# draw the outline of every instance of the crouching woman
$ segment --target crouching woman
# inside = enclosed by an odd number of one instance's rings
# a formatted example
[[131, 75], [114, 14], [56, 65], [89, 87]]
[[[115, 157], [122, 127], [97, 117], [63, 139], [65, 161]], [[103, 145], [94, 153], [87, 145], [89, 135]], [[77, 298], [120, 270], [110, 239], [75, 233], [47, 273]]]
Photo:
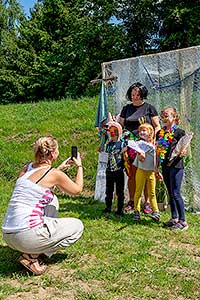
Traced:
[[[81, 237], [83, 230], [83, 224], [79, 219], [73, 218], [57, 218], [57, 214], [59, 206], [57, 197], [54, 195], [53, 188], [57, 187], [67, 194], [74, 195], [78, 194], [82, 191], [83, 185], [83, 169], [79, 152], [77, 158], [70, 158], [64, 161], [61, 165], [56, 168], [52, 168], [52, 163], [57, 160], [59, 153], [57, 140], [49, 135], [38, 139], [34, 144], [34, 151], [35, 157], [34, 161], [25, 165], [22, 170], [16, 182], [12, 196], [10, 201], [8, 207], [3, 226], [2, 225], [3, 236], [9, 247], [19, 251], [21, 255], [19, 259], [20, 263], [36, 275], [40, 275], [46, 271], [46, 266], [42, 261], [40, 255], [43, 254], [49, 257], [56, 252], [60, 248], [69, 246], [75, 242]], [[77, 168], [77, 173], [75, 181], [72, 181], [63, 171], [68, 168], [71, 164], [75, 164]]]

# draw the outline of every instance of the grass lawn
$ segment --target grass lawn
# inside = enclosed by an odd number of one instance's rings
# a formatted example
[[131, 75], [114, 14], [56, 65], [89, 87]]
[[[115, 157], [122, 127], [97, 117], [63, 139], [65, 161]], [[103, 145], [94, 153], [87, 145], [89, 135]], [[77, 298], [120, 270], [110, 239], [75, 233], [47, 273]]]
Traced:
[[[102, 214], [104, 204], [93, 200], [97, 162], [97, 154], [98, 138], [94, 123], [97, 99], [91, 99], [82, 99], [78, 101], [68, 100], [16, 105], [0, 106], [1, 127], [0, 132], [1, 153], [0, 158], [0, 195], [1, 199], [0, 218], [0, 225], [2, 224], [9, 199], [18, 173], [23, 163], [32, 159], [31, 143], [40, 135], [52, 134], [58, 139], [60, 146], [60, 162], [70, 155], [71, 145], [77, 145], [84, 158], [83, 162], [84, 170], [85, 185], [83, 194], [78, 197], [59, 195], [60, 205], [60, 217], [70, 216], [79, 218], [83, 221], [85, 228], [83, 236], [77, 243], [47, 259], [48, 269], [46, 273], [38, 277], [30, 275], [17, 261], [19, 253], [7, 247], [0, 233], [0, 299], [37, 299], [41, 300], [56, 299], [82, 300], [86, 299], [105, 300], [155, 299], [170, 300], [200, 299], [200, 240], [199, 235], [200, 219], [198, 214], [186, 213], [187, 219], [190, 226], [186, 232], [172, 232], [162, 227], [162, 223], [170, 218], [169, 212], [162, 213], [160, 222], [155, 222], [147, 216], [143, 215], [139, 223], [134, 223], [131, 214], [127, 214], [122, 218], [118, 218], [113, 214], [107, 217]], [[74, 168], [69, 172], [69, 176], [74, 176]]]

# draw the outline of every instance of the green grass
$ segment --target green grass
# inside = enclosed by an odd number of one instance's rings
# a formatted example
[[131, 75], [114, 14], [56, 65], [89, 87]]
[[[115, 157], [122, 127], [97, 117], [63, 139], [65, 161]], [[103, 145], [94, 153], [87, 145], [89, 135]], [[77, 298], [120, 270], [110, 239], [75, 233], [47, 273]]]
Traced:
[[[102, 215], [104, 204], [93, 200], [97, 162], [97, 155], [98, 137], [94, 124], [95, 114], [98, 98], [82, 99], [78, 101], [68, 100], [16, 105], [0, 106], [1, 129], [0, 134], [0, 191], [1, 199], [0, 220], [2, 225], [4, 216], [16, 177], [23, 163], [32, 159], [31, 143], [40, 135], [52, 134], [58, 139], [60, 146], [60, 162], [70, 155], [71, 144], [78, 145], [80, 152], [84, 154], [84, 179], [85, 183], [83, 195], [76, 197], [59, 195], [60, 205], [60, 217], [78, 217], [83, 221], [85, 228], [83, 236], [77, 243], [47, 259], [48, 271], [40, 277], [30, 276], [17, 261], [19, 253], [7, 247], [0, 234], [0, 299], [57, 299], [82, 300], [86, 299], [105, 300], [156, 299], [169, 300], [200, 299], [199, 283], [200, 279], [200, 241], [199, 234], [200, 222], [199, 215], [187, 213], [187, 218], [190, 225], [188, 231], [177, 233], [172, 232], [163, 228], [162, 222], [168, 220], [170, 212], [163, 212], [159, 223], [154, 222], [146, 216], [142, 216], [141, 223], [134, 224], [130, 213], [120, 219], [111, 214], [108, 218]], [[68, 174], [74, 177], [74, 169]]]

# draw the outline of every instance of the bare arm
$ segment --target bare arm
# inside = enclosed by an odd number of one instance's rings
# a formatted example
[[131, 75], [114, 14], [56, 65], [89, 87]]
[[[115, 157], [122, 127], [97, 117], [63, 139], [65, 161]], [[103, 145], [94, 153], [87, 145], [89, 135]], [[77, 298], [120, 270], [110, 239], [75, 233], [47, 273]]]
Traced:
[[119, 117], [118, 121], [122, 127], [124, 127], [124, 123], [125, 119], [121, 117]]
[[[51, 170], [45, 177], [40, 180], [39, 185], [40, 185], [47, 188], [52, 188], [56, 186], [60, 188], [63, 192], [71, 195], [75, 195], [80, 193], [82, 191], [83, 187], [83, 172], [82, 163], [79, 152], [76, 160], [74, 157], [72, 161], [71, 158], [70, 158], [66, 160], [62, 163], [56, 168], [51, 169]], [[69, 178], [63, 171], [69, 167], [72, 163], [76, 165], [77, 167], [77, 173], [76, 178], [74, 181]], [[35, 182], [44, 174], [45, 169], [39, 169], [28, 178], [32, 181]], [[48, 169], [50, 167], [47, 167], [47, 171]]]
[[162, 181], [163, 180], [163, 176], [161, 172], [160, 174], [159, 167], [159, 163], [157, 150], [157, 146], [156, 144], [156, 148], [155, 163], [155, 176], [157, 180]]
[[[79, 152], [77, 158], [73, 158], [73, 160], [69, 159], [68, 159], [61, 164], [57, 169], [56, 174], [56, 185], [61, 188], [61, 190], [68, 194], [74, 195], [78, 194], [82, 191], [83, 187], [83, 170], [81, 158]], [[77, 167], [77, 173], [75, 181], [71, 180], [66, 174], [61, 171], [64, 170], [70, 165], [70, 162], [74, 162]]]
[[19, 177], [23, 176], [26, 172], [28, 168], [29, 163], [26, 163], [21, 170], [19, 174]]
[[161, 128], [160, 125], [159, 118], [160, 117], [156, 116], [151, 118], [153, 127], [154, 127], [155, 132], [155, 136], [156, 134], [160, 129]]
[[77, 169], [77, 173], [75, 181], [72, 180], [64, 173], [62, 171], [56, 170], [54, 172], [55, 185], [59, 187], [62, 191], [68, 194], [73, 195], [79, 194], [82, 191], [83, 187], [83, 169], [82, 167], [78, 167]]

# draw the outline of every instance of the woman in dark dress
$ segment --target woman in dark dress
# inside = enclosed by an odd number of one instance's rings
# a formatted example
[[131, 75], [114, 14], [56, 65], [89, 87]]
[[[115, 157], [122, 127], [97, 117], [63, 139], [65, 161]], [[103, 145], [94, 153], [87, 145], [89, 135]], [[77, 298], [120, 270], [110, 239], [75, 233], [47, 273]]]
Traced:
[[[147, 123], [151, 124], [154, 128], [156, 134], [159, 129], [160, 131], [160, 126], [159, 119], [157, 111], [154, 106], [143, 100], [147, 98], [148, 92], [147, 88], [142, 84], [140, 82], [136, 82], [130, 86], [125, 97], [132, 102], [123, 107], [120, 115], [119, 122], [124, 128], [124, 129], [129, 131], [132, 135], [134, 139], [138, 139], [138, 127], [143, 123]], [[133, 204], [135, 189], [135, 173], [136, 169], [131, 163], [129, 166], [129, 172], [130, 176], [128, 176], [128, 185], [130, 200], [127, 205], [125, 209], [127, 212], [133, 208]], [[145, 208], [144, 212], [147, 213], [151, 212], [151, 208], [148, 201], [148, 197], [145, 192]]]

